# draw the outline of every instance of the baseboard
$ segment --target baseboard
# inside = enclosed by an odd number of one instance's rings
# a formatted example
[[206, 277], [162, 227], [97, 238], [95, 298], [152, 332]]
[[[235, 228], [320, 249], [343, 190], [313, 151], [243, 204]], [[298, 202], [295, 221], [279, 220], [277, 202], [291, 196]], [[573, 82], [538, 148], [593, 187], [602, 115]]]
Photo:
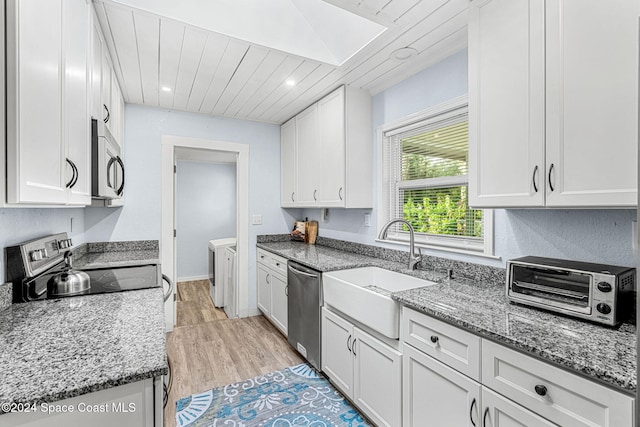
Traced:
[[204, 276], [199, 276], [181, 277], [177, 278], [177, 282], [194, 281], [204, 280], [208, 280], [210, 276], [206, 275], [202, 275]]

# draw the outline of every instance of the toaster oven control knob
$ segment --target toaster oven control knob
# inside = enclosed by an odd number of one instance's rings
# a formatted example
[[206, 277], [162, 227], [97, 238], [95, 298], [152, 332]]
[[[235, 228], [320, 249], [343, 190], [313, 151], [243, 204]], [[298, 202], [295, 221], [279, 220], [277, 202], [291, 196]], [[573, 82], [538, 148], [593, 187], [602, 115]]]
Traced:
[[607, 304], [603, 303], [599, 303], [596, 307], [597, 311], [605, 315], [610, 313], [611, 311], [611, 307]]
[[603, 282], [599, 282], [597, 285], [598, 290], [602, 292], [610, 292], [612, 289], [612, 287], [610, 283], [602, 281]]
[[34, 250], [30, 252], [30, 258], [32, 262], [42, 260], [43, 256], [42, 251], [40, 250]]

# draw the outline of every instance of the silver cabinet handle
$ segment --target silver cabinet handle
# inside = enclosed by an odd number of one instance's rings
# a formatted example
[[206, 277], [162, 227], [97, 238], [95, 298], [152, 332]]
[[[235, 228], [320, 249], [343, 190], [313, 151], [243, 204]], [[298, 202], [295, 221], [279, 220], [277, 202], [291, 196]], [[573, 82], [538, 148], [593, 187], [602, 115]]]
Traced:
[[339, 192], [339, 199], [342, 200], [343, 200], [342, 191], [343, 191], [343, 187], [340, 187]]
[[267, 274], [265, 279], [267, 284], [270, 284], [270, 274]]
[[296, 274], [300, 274], [305, 276], [314, 278], [318, 278], [318, 275], [316, 275], [304, 272], [294, 268], [290, 266], [288, 266], [288, 269]]
[[169, 288], [167, 292], [164, 296], [164, 301], [166, 302], [169, 298], [173, 292], [174, 286], [173, 282], [169, 279], [169, 277], [164, 274], [162, 274], [162, 279], [169, 284]]
[[534, 189], [536, 193], [538, 192], [538, 188], [536, 182], [536, 178], [538, 170], [538, 165], [536, 165], [533, 171], [532, 181]]
[[486, 427], [486, 419], [488, 414], [489, 414], [490, 409], [488, 406], [485, 410], [483, 417], [483, 424], [482, 422], [483, 427]]
[[551, 175], [552, 177], [552, 172], [554, 168], [554, 164], [552, 163], [550, 166], [548, 174], [548, 177], [549, 187], [552, 192], [554, 191], [554, 188], [552, 182]]
[[316, 195], [317, 191], [318, 190], [314, 190], [313, 197], [315, 202], [316, 201], [317, 201]]
[[285, 295], [288, 296], [288, 284], [285, 288]]
[[355, 356], [357, 356], [356, 352], [355, 349], [356, 351], [356, 346], [357, 338], [354, 338], [352, 342], [352, 352], [355, 358]]
[[350, 334], [347, 339], [347, 348], [349, 351], [350, 352], [352, 351], [351, 344], [351, 339], [352, 335]]
[[292, 192], [291, 194], [291, 198], [292, 202], [295, 202], [294, 196], [295, 194], [295, 192]]
[[469, 414], [470, 420], [473, 426], [476, 427], [476, 424], [473, 419], [473, 409], [476, 404], [476, 398], [474, 397], [471, 404]]

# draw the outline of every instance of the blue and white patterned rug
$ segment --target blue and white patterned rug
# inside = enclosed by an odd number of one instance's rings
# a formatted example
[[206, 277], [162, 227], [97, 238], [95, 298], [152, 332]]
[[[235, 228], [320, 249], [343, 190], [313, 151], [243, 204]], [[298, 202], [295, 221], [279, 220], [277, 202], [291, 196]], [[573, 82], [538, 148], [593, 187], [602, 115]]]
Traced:
[[319, 375], [307, 363], [295, 366], [240, 382], [217, 388], [181, 399], [176, 404], [176, 426], [237, 427], [327, 427], [341, 426], [356, 427], [367, 427], [372, 426], [342, 396], [325, 378]]

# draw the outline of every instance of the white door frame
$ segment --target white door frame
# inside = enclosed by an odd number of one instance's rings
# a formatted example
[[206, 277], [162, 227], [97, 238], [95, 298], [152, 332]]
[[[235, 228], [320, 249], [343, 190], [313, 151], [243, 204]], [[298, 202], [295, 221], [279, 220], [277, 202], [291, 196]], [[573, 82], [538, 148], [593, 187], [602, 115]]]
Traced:
[[[237, 235], [237, 247], [236, 252], [238, 313], [240, 317], [248, 316], [248, 278], [249, 216], [249, 145], [236, 143], [175, 136], [163, 135], [162, 139], [161, 226], [161, 239], [160, 246], [162, 270], [176, 284], [176, 257], [174, 233], [175, 215], [175, 191], [174, 180], [175, 148], [179, 147], [231, 152], [237, 154]], [[167, 332], [172, 330], [176, 320], [175, 295], [165, 303], [165, 320]]]

